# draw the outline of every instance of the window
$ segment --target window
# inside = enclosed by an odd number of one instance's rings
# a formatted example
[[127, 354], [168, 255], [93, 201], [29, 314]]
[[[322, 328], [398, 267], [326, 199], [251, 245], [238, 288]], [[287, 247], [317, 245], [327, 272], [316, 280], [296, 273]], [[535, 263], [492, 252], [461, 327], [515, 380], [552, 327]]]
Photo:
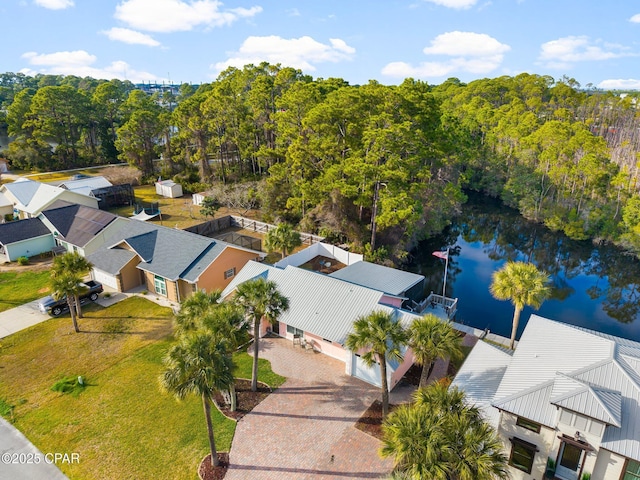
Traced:
[[541, 429], [541, 424], [534, 422], [523, 417], [518, 417], [516, 423], [516, 425], [536, 433], [539, 433]]
[[164, 278], [156, 275], [155, 274], [154, 279], [155, 292], [158, 294], [166, 297], [167, 295], [166, 282]]
[[224, 279], [227, 279], [232, 277], [235, 276], [236, 270], [236, 268], [234, 267], [230, 269], [225, 271], [224, 274]]
[[538, 450], [535, 445], [515, 437], [511, 438], [512, 446], [509, 462], [510, 465], [517, 469], [531, 474], [533, 463], [535, 458], [535, 454]]
[[640, 462], [632, 460], [628, 460], [623, 479], [621, 480], [640, 480]]
[[287, 325], [287, 333], [295, 335], [300, 335], [298, 336], [302, 337], [304, 333], [304, 331], [291, 326], [292, 325]]

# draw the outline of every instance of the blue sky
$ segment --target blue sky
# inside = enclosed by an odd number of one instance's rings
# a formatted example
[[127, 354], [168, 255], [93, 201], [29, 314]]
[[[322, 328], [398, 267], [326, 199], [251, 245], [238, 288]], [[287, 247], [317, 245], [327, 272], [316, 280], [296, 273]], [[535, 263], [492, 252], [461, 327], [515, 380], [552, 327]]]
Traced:
[[453, 76], [465, 81], [528, 72], [560, 78], [565, 74], [586, 86], [640, 89], [640, 1], [547, 0], [303, 0], [246, 0], [221, 2], [214, 0], [2, 0], [0, 7], [3, 28], [0, 71], [61, 74], [126, 79], [134, 82], [163, 81], [199, 83], [213, 81], [223, 68], [267, 61], [302, 69], [304, 73], [323, 78], [340, 77], [355, 85], [375, 79], [384, 84], [397, 84], [410, 75], [436, 85]]

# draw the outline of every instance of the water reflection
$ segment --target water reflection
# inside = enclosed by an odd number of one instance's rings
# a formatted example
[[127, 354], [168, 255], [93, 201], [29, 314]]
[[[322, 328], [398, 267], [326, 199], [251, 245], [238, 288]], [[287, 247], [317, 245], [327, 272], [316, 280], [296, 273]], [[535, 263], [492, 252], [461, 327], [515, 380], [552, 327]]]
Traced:
[[[640, 341], [640, 262], [635, 258], [612, 246], [595, 247], [591, 242], [574, 241], [559, 233], [551, 232], [542, 225], [527, 221], [515, 211], [494, 200], [471, 194], [461, 214], [442, 235], [421, 243], [415, 251], [408, 269], [427, 276], [426, 293], [442, 291], [444, 262], [431, 255], [433, 251], [451, 246], [446, 295], [460, 298], [457, 320], [482, 329], [489, 328], [494, 332], [506, 336], [510, 334], [513, 307], [510, 303], [494, 300], [488, 292], [492, 273], [508, 260], [530, 261], [550, 274], [553, 286], [552, 295], [536, 313], [549, 318]], [[533, 310], [524, 308], [519, 335]]]

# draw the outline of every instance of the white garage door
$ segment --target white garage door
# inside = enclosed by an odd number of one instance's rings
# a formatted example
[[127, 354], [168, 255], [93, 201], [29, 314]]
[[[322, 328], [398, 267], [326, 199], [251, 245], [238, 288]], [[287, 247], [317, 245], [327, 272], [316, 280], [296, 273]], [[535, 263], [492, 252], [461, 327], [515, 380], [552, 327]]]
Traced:
[[354, 376], [368, 383], [372, 384], [376, 386], [381, 386], [380, 368], [378, 363], [373, 364], [371, 367], [367, 366], [360, 356], [356, 354], [353, 354], [353, 366], [352, 371]]
[[101, 283], [105, 286], [108, 286], [118, 291], [117, 281], [116, 277], [112, 275], [97, 269], [93, 269], [93, 279]]

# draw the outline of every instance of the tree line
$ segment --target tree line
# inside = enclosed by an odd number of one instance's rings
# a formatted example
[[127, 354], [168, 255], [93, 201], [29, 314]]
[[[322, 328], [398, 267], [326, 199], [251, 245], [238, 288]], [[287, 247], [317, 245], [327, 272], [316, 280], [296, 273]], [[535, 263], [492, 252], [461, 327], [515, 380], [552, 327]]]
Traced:
[[640, 252], [640, 198], [638, 190], [640, 138], [635, 96], [582, 88], [574, 79], [525, 74], [473, 81], [467, 84], [452, 78], [437, 86], [411, 78], [396, 86], [385, 86], [375, 81], [354, 86], [339, 78], [315, 79], [295, 69], [265, 63], [224, 70], [215, 81], [195, 87], [184, 83], [178, 90], [149, 95], [128, 82], [50, 76], [0, 75], [1, 122], [13, 140], [5, 154], [16, 168], [59, 169], [127, 161], [150, 179], [159, 174], [174, 178], [193, 190], [204, 190], [209, 186], [259, 180], [257, 196], [267, 216], [298, 225], [302, 228], [355, 243], [374, 259], [390, 254], [398, 261], [421, 239], [441, 230], [464, 201], [466, 188], [500, 198], [524, 215], [576, 239], [591, 238], [619, 243], [636, 253]]

